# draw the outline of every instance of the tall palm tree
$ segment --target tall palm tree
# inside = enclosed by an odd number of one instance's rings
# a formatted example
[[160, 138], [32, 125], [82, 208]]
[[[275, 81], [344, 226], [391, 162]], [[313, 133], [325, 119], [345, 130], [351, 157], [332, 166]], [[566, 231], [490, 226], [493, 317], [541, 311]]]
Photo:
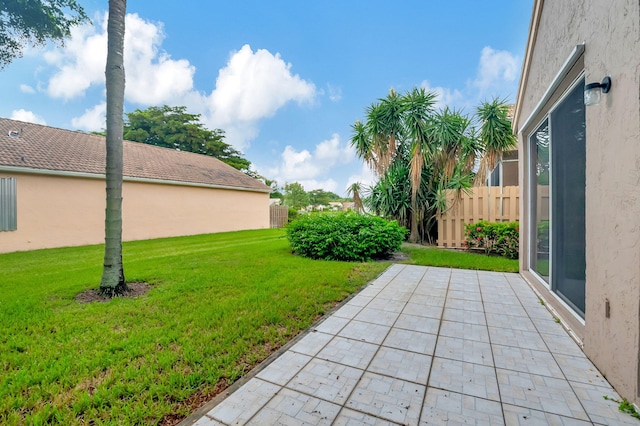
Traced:
[[367, 119], [365, 123], [357, 121], [352, 127], [354, 132], [351, 141], [358, 155], [366, 161], [378, 176], [378, 180], [371, 188], [366, 201], [369, 208], [376, 213], [396, 218], [400, 224], [410, 228], [409, 242], [420, 242], [431, 237], [431, 230], [435, 223], [438, 211], [446, 211], [445, 189], [465, 189], [471, 185], [471, 171], [480, 147], [470, 120], [459, 112], [446, 109], [440, 112], [435, 111], [436, 94], [416, 88], [401, 96], [392, 90], [387, 97], [367, 108]]
[[104, 267], [100, 287], [100, 292], [111, 297], [127, 292], [127, 287], [124, 275], [122, 259], [122, 188], [123, 166], [123, 120], [125, 77], [123, 56], [125, 27], [126, 0], [109, 0], [108, 35], [108, 48], [106, 70], [106, 101], [107, 105], [106, 124], [106, 198]]
[[501, 159], [504, 153], [515, 148], [517, 143], [517, 139], [512, 129], [511, 121], [508, 116], [509, 108], [505, 101], [494, 98], [491, 102], [483, 102], [477, 109], [476, 116], [480, 124], [480, 141], [484, 155], [480, 163], [475, 183], [478, 185], [484, 184], [489, 174], [496, 166]]
[[361, 198], [362, 190], [362, 186], [360, 182], [354, 182], [348, 187], [347, 191], [348, 195], [353, 198], [354, 206], [354, 210], [357, 212], [363, 212], [363, 203]]
[[414, 88], [411, 92], [407, 93], [403, 99], [404, 124], [410, 144], [410, 171], [411, 193], [411, 224], [409, 241], [415, 243], [420, 241], [419, 223], [424, 216], [424, 208], [418, 205], [418, 195], [422, 182], [422, 178], [425, 161], [431, 162], [436, 152], [434, 141], [429, 138], [429, 134], [436, 97], [434, 93], [428, 92], [423, 88]]

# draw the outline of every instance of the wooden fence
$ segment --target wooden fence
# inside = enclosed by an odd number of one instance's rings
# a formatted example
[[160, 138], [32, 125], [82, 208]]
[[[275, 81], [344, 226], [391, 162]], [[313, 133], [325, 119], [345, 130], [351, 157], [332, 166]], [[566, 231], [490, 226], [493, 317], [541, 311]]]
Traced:
[[275, 204], [270, 206], [270, 228], [283, 228], [287, 224], [288, 218], [288, 206], [276, 205]]
[[451, 190], [447, 196], [448, 204], [454, 206], [438, 218], [438, 247], [458, 248], [463, 247], [465, 224], [469, 224], [484, 220], [492, 222], [513, 221], [519, 220], [519, 186], [497, 187], [484, 187], [473, 187], [470, 196], [462, 192], [459, 199], [454, 202], [457, 193]]

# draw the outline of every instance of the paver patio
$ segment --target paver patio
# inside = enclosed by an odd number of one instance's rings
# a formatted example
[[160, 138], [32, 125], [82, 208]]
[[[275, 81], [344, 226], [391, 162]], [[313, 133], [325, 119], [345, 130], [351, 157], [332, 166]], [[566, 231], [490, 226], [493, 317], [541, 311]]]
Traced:
[[640, 424], [638, 420], [618, 410], [618, 404], [603, 397], [619, 400], [619, 396], [586, 357], [577, 344], [539, 301], [534, 292], [518, 274], [463, 270], [395, 264], [325, 319], [291, 344], [276, 358], [227, 396], [220, 396], [182, 423], [202, 426], [233, 425], [423, 425], [431, 424], [520, 425], [605, 425]]

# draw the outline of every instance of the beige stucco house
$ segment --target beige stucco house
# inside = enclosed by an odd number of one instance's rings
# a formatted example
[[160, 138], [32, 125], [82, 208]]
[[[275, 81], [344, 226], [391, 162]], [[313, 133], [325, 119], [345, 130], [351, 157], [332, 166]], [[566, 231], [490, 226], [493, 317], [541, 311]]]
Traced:
[[[96, 244], [104, 241], [105, 192], [105, 137], [6, 119], [0, 119], [0, 253], [43, 248]], [[123, 185], [123, 241], [263, 228], [269, 228], [269, 187], [212, 157], [125, 141], [123, 145], [124, 172]]]
[[[621, 0], [585, 0], [577, 2], [535, 0], [533, 13], [514, 119], [514, 128], [519, 138], [521, 247], [520, 266], [523, 275], [555, 311], [581, 344], [586, 354], [622, 396], [637, 404], [640, 400], [640, 2]], [[585, 85], [606, 81], [604, 77], [610, 77], [610, 88], [594, 88], [601, 96], [599, 104], [585, 105]]]

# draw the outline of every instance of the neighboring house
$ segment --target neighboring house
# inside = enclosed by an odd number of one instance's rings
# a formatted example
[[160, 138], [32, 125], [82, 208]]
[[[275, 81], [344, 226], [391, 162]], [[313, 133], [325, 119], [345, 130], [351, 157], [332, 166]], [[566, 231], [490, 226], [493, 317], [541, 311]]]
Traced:
[[497, 187], [518, 186], [519, 183], [518, 178], [518, 152], [516, 148], [514, 150], [505, 152], [493, 171], [488, 175], [487, 182], [488, 186], [493, 187]]
[[343, 202], [342, 205], [342, 209], [343, 211], [354, 210], [355, 203], [353, 202]]
[[[514, 128], [518, 135], [520, 164], [521, 272], [582, 343], [585, 353], [622, 396], [637, 404], [640, 400], [640, 3], [623, 0], [587, 0], [575, 2], [534, 0], [534, 9], [514, 118]], [[602, 82], [609, 75], [612, 83], [609, 93], [601, 93], [600, 104], [585, 106], [585, 84]]]
[[[518, 151], [516, 147], [513, 150], [505, 152], [493, 171], [488, 175], [487, 182], [488, 186], [493, 187], [519, 186], [518, 175]], [[514, 103], [513, 104], [508, 105], [508, 111], [507, 116], [509, 120], [513, 122], [515, 107]]]
[[[0, 119], [0, 252], [5, 252], [100, 243], [104, 241], [105, 194], [105, 137], [6, 119]], [[136, 240], [269, 227], [269, 187], [212, 157], [162, 148], [124, 140], [123, 217], [123, 240]]]

